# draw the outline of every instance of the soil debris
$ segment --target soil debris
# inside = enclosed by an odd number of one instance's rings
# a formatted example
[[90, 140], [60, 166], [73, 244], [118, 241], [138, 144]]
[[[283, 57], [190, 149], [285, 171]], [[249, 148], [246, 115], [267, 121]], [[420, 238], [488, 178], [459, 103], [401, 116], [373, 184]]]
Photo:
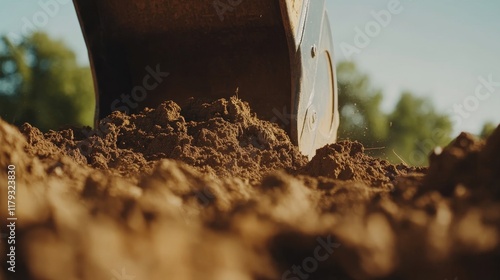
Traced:
[[[16, 269], [15, 279], [142, 279], [293, 280], [406, 279], [500, 279], [498, 264], [500, 260], [500, 126], [485, 143], [464, 133], [448, 146], [432, 155], [428, 169], [396, 165], [367, 156], [362, 145], [356, 142], [341, 142], [321, 148], [310, 162], [298, 152], [284, 131], [276, 125], [257, 119], [245, 102], [232, 98], [210, 102], [193, 101], [182, 108], [171, 101], [131, 116], [116, 112], [105, 118], [95, 130], [71, 128], [43, 133], [28, 123], [18, 129], [0, 120], [0, 164], [4, 171], [10, 165], [16, 166]], [[7, 263], [8, 245], [2, 240], [0, 262]], [[0, 279], [12, 279], [10, 272], [2, 272]], [[0, 182], [7, 182], [7, 172], [1, 172]], [[0, 192], [7, 194], [7, 184], [0, 184]], [[6, 221], [5, 211], [1, 211], [1, 218]], [[2, 205], [7, 205], [6, 199], [2, 194]]]
[[32, 148], [29, 153], [43, 158], [63, 154], [71, 157], [80, 163], [87, 163], [92, 167], [113, 172], [125, 176], [131, 176], [151, 172], [153, 166], [156, 161], [167, 158], [181, 161], [192, 166], [205, 173], [220, 177], [231, 177], [235, 174], [256, 184], [267, 171], [281, 169], [288, 170], [295, 169], [305, 164], [307, 160], [291, 142], [287, 134], [275, 124], [259, 120], [250, 110], [247, 103], [234, 97], [228, 100], [222, 99], [209, 103], [191, 100], [182, 110], [176, 103], [169, 101], [161, 104], [155, 109], [147, 109], [139, 114], [129, 116], [119, 112], [115, 112], [100, 122], [99, 129], [92, 131], [75, 131], [71, 129], [60, 131], [51, 131], [43, 136], [38, 129], [25, 125], [22, 130]]
[[364, 154], [364, 148], [362, 144], [358, 142], [343, 141], [338, 143], [327, 145], [319, 149], [314, 157], [306, 166], [301, 169], [301, 173], [316, 177], [320, 176], [325, 177], [342, 180], [347, 180], [362, 181], [373, 187], [389, 189], [393, 186], [392, 182], [396, 177], [413, 172], [422, 172], [417, 168], [411, 168], [402, 164], [396, 166], [391, 164], [387, 161], [374, 158]]

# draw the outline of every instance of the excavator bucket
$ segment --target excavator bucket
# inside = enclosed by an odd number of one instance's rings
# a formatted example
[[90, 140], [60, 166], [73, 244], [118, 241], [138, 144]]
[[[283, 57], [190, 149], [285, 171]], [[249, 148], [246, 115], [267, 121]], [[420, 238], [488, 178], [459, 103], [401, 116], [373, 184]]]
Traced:
[[74, 0], [75, 5], [89, 53], [96, 94], [96, 121], [118, 109], [130, 113], [137, 112], [146, 107], [156, 107], [161, 101], [172, 100], [182, 105], [190, 97], [206, 100], [231, 97], [236, 94], [243, 100], [248, 102], [260, 118], [276, 122], [286, 129], [292, 139], [304, 154], [312, 156], [317, 148], [335, 141], [338, 124], [337, 93], [333, 58], [331, 32], [324, 0], [95, 0]]

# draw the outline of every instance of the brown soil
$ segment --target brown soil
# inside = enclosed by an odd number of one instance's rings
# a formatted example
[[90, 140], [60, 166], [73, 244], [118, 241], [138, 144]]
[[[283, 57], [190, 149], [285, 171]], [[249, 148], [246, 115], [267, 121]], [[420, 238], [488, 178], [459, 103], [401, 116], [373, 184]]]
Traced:
[[[186, 279], [249, 280], [294, 279], [332, 280], [358, 279], [500, 279], [500, 127], [485, 143], [464, 133], [443, 150], [431, 155], [429, 169], [397, 165], [367, 156], [362, 145], [356, 142], [342, 142], [322, 147], [310, 162], [293, 146], [285, 132], [275, 125], [258, 119], [244, 102], [234, 98], [207, 103], [192, 101], [182, 108], [170, 101], [132, 116], [114, 113], [102, 121], [97, 130], [71, 128], [43, 133], [26, 123], [20, 130], [0, 120], [0, 177], [3, 209], [7, 202], [7, 165], [16, 164], [16, 273], [2, 272], [0, 279], [134, 279], [139, 280]], [[2, 264], [9, 248], [2, 238]], [[8, 214], [2, 209], [1, 215], [4, 222]]]

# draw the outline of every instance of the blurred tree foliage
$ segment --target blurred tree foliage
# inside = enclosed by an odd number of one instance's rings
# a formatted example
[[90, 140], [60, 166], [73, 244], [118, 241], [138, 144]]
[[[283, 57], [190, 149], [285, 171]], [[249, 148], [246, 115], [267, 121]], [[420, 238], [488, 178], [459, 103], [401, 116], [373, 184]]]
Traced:
[[498, 126], [494, 124], [496, 123], [490, 122], [488, 122], [484, 124], [479, 136], [483, 139], [485, 139], [489, 137], [497, 127]]
[[380, 108], [383, 97], [381, 91], [372, 88], [368, 76], [360, 73], [354, 63], [344, 62], [337, 65], [337, 71], [339, 94], [339, 109], [341, 120], [338, 134], [345, 138], [362, 140], [366, 146], [378, 146], [384, 143], [388, 135], [388, 117], [382, 112]]
[[17, 44], [14, 44], [5, 37], [0, 40], [0, 116], [7, 121], [18, 125], [28, 122], [43, 130], [55, 129], [68, 125], [92, 125], [95, 100], [91, 73], [88, 67], [81, 67], [77, 63], [75, 54], [64, 43], [52, 39], [43, 33], [34, 33]]
[[339, 108], [341, 118], [339, 132], [339, 139], [357, 140], [364, 144], [368, 153], [374, 156], [385, 158], [392, 162], [399, 163], [403, 161], [411, 165], [427, 165], [427, 155], [437, 146], [445, 146], [451, 139], [452, 125], [448, 116], [438, 113], [430, 101], [415, 96], [408, 92], [403, 93], [392, 112], [386, 114], [381, 110], [382, 94], [379, 90], [373, 88], [368, 77], [360, 72], [352, 62], [342, 62], [337, 67], [337, 73], [339, 89]]

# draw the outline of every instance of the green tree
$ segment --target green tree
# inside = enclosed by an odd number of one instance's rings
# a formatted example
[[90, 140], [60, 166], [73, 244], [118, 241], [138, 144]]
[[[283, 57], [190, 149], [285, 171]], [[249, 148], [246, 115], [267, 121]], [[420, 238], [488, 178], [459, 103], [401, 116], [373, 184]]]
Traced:
[[479, 136], [483, 139], [487, 139], [493, 132], [497, 127], [498, 126], [494, 124], [496, 123], [490, 122], [488, 122], [484, 124], [480, 134]]
[[43, 33], [34, 33], [17, 44], [13, 44], [4, 36], [0, 43], [0, 113], [2, 118], [17, 125], [28, 122], [43, 130], [54, 129], [67, 125], [93, 125], [94, 97], [91, 72], [88, 67], [81, 67], [77, 63], [75, 54], [66, 45], [60, 41], [53, 40]]
[[339, 107], [340, 117], [339, 138], [358, 140], [369, 147], [380, 146], [386, 140], [388, 131], [388, 123], [387, 116], [382, 112], [380, 107], [383, 98], [382, 91], [372, 88], [368, 76], [359, 72], [355, 64], [351, 62], [342, 62], [337, 67], [337, 71], [339, 94]]
[[368, 153], [374, 156], [385, 158], [395, 163], [405, 162], [411, 165], [426, 165], [427, 157], [434, 147], [446, 145], [451, 140], [452, 125], [448, 116], [438, 113], [431, 102], [426, 99], [418, 98], [409, 92], [403, 93], [392, 112], [386, 115], [381, 109], [381, 103], [383, 99], [383, 93], [379, 90], [373, 88], [367, 75], [360, 73], [353, 62], [342, 62], [337, 67], [337, 73], [339, 88], [339, 108], [341, 119], [339, 131], [339, 139], [345, 139], [358, 140], [368, 148]]
[[452, 124], [448, 116], [443, 114], [438, 113], [432, 103], [427, 99], [420, 98], [416, 97], [409, 92], [405, 92], [401, 96], [393, 112], [389, 115], [390, 127], [386, 145], [387, 149], [384, 150], [385, 155], [393, 162], [398, 162], [403, 161], [411, 165], [423, 165], [427, 164], [427, 158], [429, 153], [436, 147], [447, 145], [451, 141]]

